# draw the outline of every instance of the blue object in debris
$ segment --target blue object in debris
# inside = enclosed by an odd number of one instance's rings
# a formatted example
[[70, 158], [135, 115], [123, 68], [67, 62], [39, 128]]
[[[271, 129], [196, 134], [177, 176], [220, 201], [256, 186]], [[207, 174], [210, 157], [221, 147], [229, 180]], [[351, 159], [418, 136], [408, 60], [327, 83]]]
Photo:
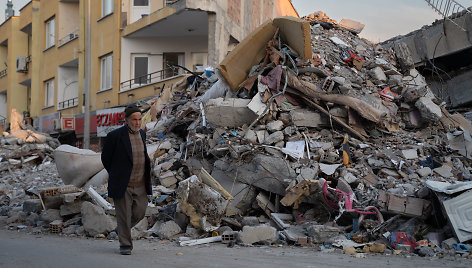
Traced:
[[451, 246], [454, 246], [452, 247], [458, 251], [462, 251], [466, 252], [472, 249], [471, 248], [469, 245], [468, 245], [460, 243], [455, 243]]
[[359, 222], [358, 218], [353, 218], [353, 232], [355, 233], [359, 232]]

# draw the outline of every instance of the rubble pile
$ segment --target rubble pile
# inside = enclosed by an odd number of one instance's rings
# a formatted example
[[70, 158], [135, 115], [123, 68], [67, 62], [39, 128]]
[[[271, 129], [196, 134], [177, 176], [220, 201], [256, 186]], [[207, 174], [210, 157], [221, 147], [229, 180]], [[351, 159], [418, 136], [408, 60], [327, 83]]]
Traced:
[[[19, 228], [27, 228], [27, 226], [36, 226], [36, 222], [39, 217], [35, 212], [40, 212], [42, 208], [39, 204], [39, 194], [42, 189], [53, 187], [63, 184], [57, 173], [54, 161], [53, 152], [60, 144], [58, 140], [46, 134], [36, 132], [30, 126], [23, 124], [23, 117], [12, 108], [10, 128], [10, 132], [4, 132], [0, 139], [0, 173], [2, 179], [0, 183], [0, 225], [16, 223], [20, 223]], [[34, 201], [28, 202], [32, 196], [37, 199]]]
[[[133, 238], [154, 237], [161, 239], [178, 239], [181, 246], [215, 242], [246, 245], [259, 244], [276, 244], [309, 246], [328, 251], [337, 249], [360, 257], [371, 253], [416, 254], [422, 256], [469, 255], [470, 245], [463, 243], [471, 239], [470, 220], [467, 202], [472, 196], [470, 151], [472, 123], [459, 114], [450, 115], [429, 89], [423, 77], [415, 70], [408, 53], [402, 45], [388, 50], [360, 38], [350, 31], [282, 17], [260, 27], [236, 48], [221, 65], [219, 79], [197, 85], [190, 78], [165, 94], [165, 101], [157, 101], [145, 115], [149, 154], [153, 165], [153, 196], [144, 220], [133, 228]], [[41, 216], [32, 226], [46, 226], [52, 232], [116, 238], [112, 206], [107, 201], [104, 187], [91, 186], [82, 189], [64, 186], [42, 191], [41, 201], [29, 200], [23, 204], [23, 211]], [[257, 63], [242, 62], [240, 53], [250, 54], [258, 45], [254, 40], [263, 44], [258, 58], [250, 58]], [[287, 39], [288, 33], [294, 25], [308, 35]], [[227, 71], [231, 68], [244, 70], [245, 78], [237, 80]], [[75, 186], [82, 187], [93, 174], [89, 174]], [[94, 174], [103, 168], [96, 167]]]

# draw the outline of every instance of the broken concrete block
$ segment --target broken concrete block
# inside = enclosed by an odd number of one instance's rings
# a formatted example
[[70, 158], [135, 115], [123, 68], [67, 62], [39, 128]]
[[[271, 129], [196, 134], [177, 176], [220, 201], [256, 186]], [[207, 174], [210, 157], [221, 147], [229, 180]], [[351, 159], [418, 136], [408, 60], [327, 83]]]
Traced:
[[110, 216], [106, 215], [104, 209], [101, 207], [93, 204], [87, 201], [82, 203], [81, 211], [82, 217], [82, 223], [85, 230], [90, 236], [94, 236], [108, 232], [110, 232], [116, 229], [116, 221], [112, 220]]
[[171, 172], [168, 172], [159, 176], [159, 180], [162, 186], [167, 187], [167, 188], [173, 186], [171, 185], [175, 185], [178, 181], [176, 177], [174, 172], [170, 171]]
[[313, 179], [317, 176], [318, 172], [318, 170], [311, 168], [301, 168], [299, 176], [303, 179]]
[[417, 107], [421, 114], [422, 118], [429, 121], [433, 123], [437, 123], [441, 118], [442, 117], [442, 113], [441, 108], [437, 105], [429, 98], [425, 97], [421, 97], [416, 101], [415, 106]]
[[249, 185], [253, 185], [264, 190], [285, 196], [285, 190], [289, 182], [296, 178], [296, 173], [290, 166], [289, 162], [282, 158], [257, 154], [251, 162], [238, 167], [238, 179], [239, 181]]
[[43, 221], [48, 224], [56, 220], [62, 220], [62, 218], [60, 215], [60, 210], [56, 209], [47, 209], [42, 212], [40, 216], [40, 220]]
[[244, 226], [256, 226], [260, 225], [259, 219], [257, 217], [253, 216], [247, 216], [242, 218], [241, 224]]
[[60, 214], [63, 218], [65, 216], [69, 216], [81, 213], [81, 210], [82, 202], [76, 202], [63, 204], [60, 208]]
[[257, 136], [255, 132], [253, 130], [249, 129], [250, 130], [247, 130], [244, 136], [244, 139], [252, 143], [252, 144], [256, 144], [257, 142]]
[[452, 167], [451, 167], [447, 165], [441, 165], [443, 166], [433, 169], [433, 171], [442, 177], [447, 178], [453, 177], [455, 175], [452, 172]]
[[258, 226], [244, 226], [242, 230], [239, 234], [239, 240], [244, 244], [248, 244], [253, 245], [251, 244], [257, 243], [270, 244], [276, 240], [276, 229], [273, 227], [264, 225], [260, 225]]
[[431, 168], [427, 167], [424, 167], [415, 171], [420, 175], [418, 176], [424, 177], [429, 176], [433, 173], [432, 172]]
[[179, 225], [173, 221], [167, 221], [167, 222], [160, 224], [158, 229], [156, 233], [160, 239], [169, 239], [173, 236], [182, 232], [182, 231]]
[[319, 164], [320, 168], [320, 171], [325, 174], [329, 176], [333, 175], [337, 169], [337, 168], [341, 166], [341, 164], [325, 164], [321, 163]]
[[190, 217], [190, 223], [196, 228], [198, 228], [208, 232], [215, 230], [218, 228], [227, 206], [228, 202], [219, 192], [207, 185], [199, 181], [197, 176], [193, 175], [185, 180], [180, 182], [177, 191], [177, 197], [179, 201], [179, 205], [183, 213]]
[[267, 137], [265, 139], [263, 143], [266, 144], [271, 145], [284, 140], [284, 135], [282, 131], [277, 131], [271, 134]]
[[269, 122], [266, 126], [267, 130], [271, 133], [282, 130], [284, 126], [284, 124], [283, 122], [279, 120], [274, 120], [276, 121]]
[[411, 53], [409, 49], [407, 44], [404, 42], [396, 42], [394, 46], [394, 51], [401, 68], [401, 69], [405, 71], [414, 68], [414, 61], [411, 55]]
[[258, 116], [246, 106], [249, 104], [250, 100], [246, 99], [234, 98], [217, 98], [215, 99], [210, 99], [206, 104], [205, 109], [205, 113], [207, 121], [211, 124], [216, 126], [227, 127], [240, 127], [245, 124], [250, 125]]
[[23, 203], [23, 211], [27, 213], [37, 213], [43, 210], [41, 202], [39, 199], [28, 199], [30, 200], [25, 200]]
[[221, 164], [217, 167], [217, 163], [220, 163], [224, 161], [217, 161], [211, 175], [214, 179], [218, 181], [223, 188], [228, 190], [230, 194], [233, 198], [228, 206], [226, 210], [226, 216], [230, 212], [234, 213], [235, 212], [244, 214], [249, 209], [253, 199], [252, 192], [252, 188], [246, 184], [235, 180], [235, 174], [230, 170], [230, 166], [226, 164], [226, 166]]
[[408, 160], [417, 159], [418, 157], [417, 150], [415, 149], [409, 149], [407, 150], [402, 150], [402, 154], [404, 158]]
[[351, 184], [358, 181], [360, 179], [356, 177], [356, 176], [349, 172], [347, 172], [343, 177], [345, 181], [349, 184]]
[[188, 225], [186, 229], [185, 236], [188, 237], [193, 238], [200, 237], [202, 233], [201, 232], [200, 230], [195, 228], [190, 225]]
[[292, 136], [297, 130], [298, 129], [294, 126], [290, 126], [286, 127], [283, 131], [286, 136]]
[[374, 79], [380, 81], [384, 82], [387, 81], [387, 78], [384, 72], [381, 67], [377, 66], [369, 71], [370, 76]]
[[147, 230], [148, 228], [148, 221], [146, 217], [145, 217], [140, 221], [136, 224], [136, 225], [132, 227], [131, 232], [131, 236], [133, 240], [140, 239], [138, 238], [146, 237], [150, 236], [151, 232]]
[[266, 138], [267, 136], [268, 138], [269, 134], [267, 130], [258, 130], [260, 131], [256, 131], [257, 138], [259, 143], [262, 144]]
[[398, 86], [402, 85], [402, 80], [403, 76], [401, 75], [390, 75], [388, 78], [388, 85], [391, 86]]
[[311, 225], [306, 228], [306, 229], [308, 236], [312, 237], [314, 243], [331, 243], [335, 242], [334, 240], [340, 235], [344, 233], [343, 229], [336, 227], [322, 225], [318, 225], [314, 224], [316, 225]]
[[47, 196], [42, 199], [44, 204], [45, 208], [50, 209], [59, 209], [60, 207], [63, 203], [63, 197], [61, 196]]
[[453, 244], [455, 244], [459, 242], [456, 238], [453, 237], [442, 241], [441, 244], [441, 248], [446, 250], [450, 250], [453, 249]]
[[312, 111], [307, 109], [298, 109], [290, 111], [290, 114], [293, 124], [298, 127], [318, 127], [327, 123], [321, 116], [321, 114]]

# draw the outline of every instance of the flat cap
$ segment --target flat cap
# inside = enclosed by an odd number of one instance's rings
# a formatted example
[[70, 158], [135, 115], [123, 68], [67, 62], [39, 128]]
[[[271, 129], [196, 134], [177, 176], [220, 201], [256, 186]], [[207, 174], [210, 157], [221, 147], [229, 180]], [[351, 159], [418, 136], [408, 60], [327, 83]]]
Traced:
[[141, 114], [141, 110], [135, 105], [134, 104], [127, 106], [125, 109], [125, 117], [127, 118], [132, 114], [136, 112], [140, 112]]

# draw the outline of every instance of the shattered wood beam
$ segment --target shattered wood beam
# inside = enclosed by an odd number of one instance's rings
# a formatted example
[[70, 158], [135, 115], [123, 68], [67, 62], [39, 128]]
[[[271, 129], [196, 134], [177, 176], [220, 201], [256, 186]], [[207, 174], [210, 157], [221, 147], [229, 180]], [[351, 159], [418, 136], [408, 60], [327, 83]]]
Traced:
[[385, 118], [385, 113], [376, 109], [370, 105], [366, 102], [359, 99], [344, 95], [332, 94], [327, 94], [321, 91], [321, 90], [317, 85], [298, 79], [295, 75], [288, 71], [288, 85], [293, 88], [299, 91], [305, 95], [311, 98], [334, 103], [347, 106], [358, 112], [362, 117], [370, 121], [377, 123], [381, 123], [384, 116]]
[[304, 96], [298, 92], [295, 91], [288, 88], [287, 91], [293, 94], [295, 94], [303, 98], [307, 103], [320, 111], [329, 117], [331, 117], [333, 120], [355, 136], [365, 142], [368, 141], [368, 137], [365, 136], [354, 129], [344, 122], [338, 118], [334, 116], [330, 116], [332, 115], [325, 109], [313, 101]]

